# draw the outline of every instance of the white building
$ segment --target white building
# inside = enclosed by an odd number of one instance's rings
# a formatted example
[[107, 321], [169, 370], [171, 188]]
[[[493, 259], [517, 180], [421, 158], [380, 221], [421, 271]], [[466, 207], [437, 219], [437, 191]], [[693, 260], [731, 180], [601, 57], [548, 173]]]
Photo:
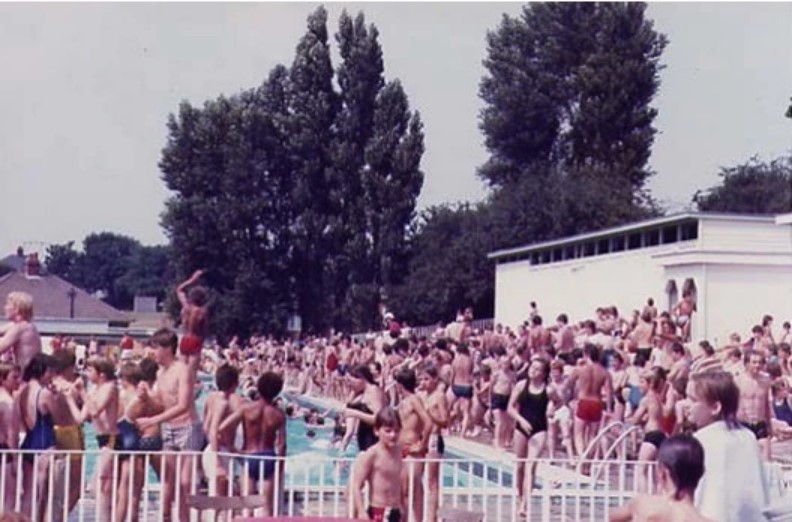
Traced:
[[774, 331], [779, 332], [783, 321], [792, 320], [792, 214], [770, 217], [764, 216], [703, 213], [681, 213], [572, 237], [490, 253], [489, 258], [496, 261], [495, 321], [514, 328], [528, 318], [530, 301], [535, 301], [546, 324], [552, 324], [559, 313], [566, 312], [572, 322], [594, 317], [595, 308], [616, 305], [623, 316], [642, 307], [651, 296], [660, 311], [667, 310], [677, 302], [684, 290], [690, 288], [694, 293], [699, 311], [693, 316], [692, 339], [725, 343], [732, 332], [739, 332], [743, 337], [768, 313], [774, 317]]

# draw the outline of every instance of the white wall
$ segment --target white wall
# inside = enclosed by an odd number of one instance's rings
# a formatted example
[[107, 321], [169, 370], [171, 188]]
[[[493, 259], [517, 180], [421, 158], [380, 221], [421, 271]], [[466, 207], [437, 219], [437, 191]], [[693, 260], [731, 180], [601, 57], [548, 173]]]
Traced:
[[792, 321], [792, 267], [745, 266], [735, 265], [711, 265], [706, 267], [706, 289], [699, 285], [699, 296], [706, 292], [707, 309], [706, 320], [706, 330], [708, 339], [722, 344], [726, 342], [730, 333], [737, 332], [745, 339], [754, 325], [761, 324], [762, 315], [768, 314], [774, 316], [774, 334], [780, 332], [782, 323], [788, 320]]
[[593, 318], [596, 307], [616, 305], [622, 315], [627, 315], [634, 309], [641, 309], [648, 298], [652, 296], [660, 309], [665, 305], [665, 284], [664, 269], [657, 261], [652, 259], [652, 254], [680, 248], [678, 244], [657, 247], [530, 267], [529, 260], [498, 265], [496, 269], [495, 295], [496, 299], [495, 321], [514, 328], [528, 318], [529, 302], [536, 301], [545, 324], [553, 324], [558, 314], [567, 313], [571, 322]]
[[721, 250], [741, 252], [782, 252], [792, 254], [792, 244], [789, 225], [777, 225], [773, 222], [767, 223], [763, 222], [711, 219], [701, 219], [701, 230], [699, 240], [700, 248], [707, 250]]

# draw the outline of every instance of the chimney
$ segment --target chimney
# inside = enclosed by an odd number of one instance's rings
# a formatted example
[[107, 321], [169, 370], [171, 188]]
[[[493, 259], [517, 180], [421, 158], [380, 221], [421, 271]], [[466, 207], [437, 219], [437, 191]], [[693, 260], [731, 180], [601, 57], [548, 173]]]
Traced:
[[32, 253], [27, 256], [25, 266], [25, 273], [27, 277], [39, 277], [41, 274], [41, 264], [38, 258], [38, 253]]

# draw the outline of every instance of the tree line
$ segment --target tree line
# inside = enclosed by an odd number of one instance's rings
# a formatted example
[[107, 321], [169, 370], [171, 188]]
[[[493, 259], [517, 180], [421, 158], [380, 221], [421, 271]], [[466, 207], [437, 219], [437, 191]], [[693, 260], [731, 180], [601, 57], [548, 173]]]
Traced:
[[[486, 258], [491, 251], [589, 231], [661, 214], [663, 210], [646, 189], [656, 113], [651, 104], [659, 88], [660, 59], [667, 40], [645, 16], [645, 3], [531, 3], [516, 17], [505, 16], [486, 36], [487, 48], [479, 94], [485, 104], [478, 121], [490, 157], [477, 169], [488, 190], [482, 202], [438, 205], [415, 213], [424, 175], [419, 164], [425, 147], [422, 123], [398, 79], [386, 79], [378, 30], [360, 14], [341, 14], [334, 40], [341, 60], [333, 65], [326, 11], [321, 7], [311, 13], [290, 67], [276, 65], [260, 86], [204, 102], [202, 108], [183, 102], [168, 121], [168, 136], [160, 163], [163, 182], [172, 192], [162, 215], [162, 225], [170, 241], [169, 247], [135, 247], [129, 238], [98, 235], [124, 268], [85, 269], [98, 237], [86, 237], [81, 254], [71, 244], [52, 246], [47, 259], [50, 271], [72, 277], [88, 289], [104, 289], [109, 303], [125, 307], [134, 291], [165, 297], [167, 288], [197, 268], [207, 269], [206, 283], [212, 293], [213, 330], [220, 334], [263, 332], [282, 334], [290, 316], [300, 315], [304, 331], [325, 332], [330, 328], [359, 331], [378, 325], [378, 306], [382, 303], [412, 325], [452, 319], [459, 308], [472, 305], [479, 316], [492, 316], [494, 303], [494, 267]], [[694, 195], [691, 203], [699, 210], [769, 213], [792, 211], [790, 158], [763, 163], [753, 158], [743, 165], [722, 169], [720, 185]]]

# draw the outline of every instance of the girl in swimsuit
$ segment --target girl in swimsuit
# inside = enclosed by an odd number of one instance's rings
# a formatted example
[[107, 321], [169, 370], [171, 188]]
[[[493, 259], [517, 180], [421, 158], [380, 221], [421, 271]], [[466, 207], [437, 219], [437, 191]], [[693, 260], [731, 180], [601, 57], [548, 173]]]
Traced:
[[43, 454], [28, 454], [23, 457], [24, 467], [23, 491], [32, 491], [33, 486], [34, 466], [37, 479], [36, 489], [39, 501], [36, 506], [32, 505], [33, 495], [23, 495], [22, 512], [36, 520], [44, 518], [45, 501], [48, 496], [47, 490], [48, 474], [51, 458], [43, 451], [55, 448], [55, 434], [52, 413], [54, 406], [53, 396], [48, 388], [53, 376], [52, 368], [53, 364], [52, 357], [42, 353], [34, 356], [25, 368], [23, 378], [27, 383], [23, 388], [18, 397], [21, 413], [22, 426], [26, 434], [20, 449], [41, 451]]
[[[120, 378], [121, 390], [119, 396], [121, 419], [117, 422], [120, 438], [121, 450], [125, 452], [140, 451], [140, 434], [134, 422], [143, 412], [143, 403], [138, 399], [136, 389], [142, 378], [142, 373], [137, 363], [124, 363], [120, 370]], [[126, 520], [127, 507], [133, 521], [137, 520], [141, 495], [144, 481], [145, 461], [143, 456], [125, 455], [119, 456], [120, 477], [117, 492], [116, 514], [119, 520]], [[131, 498], [129, 494], [129, 487], [130, 477], [134, 478]]]
[[516, 424], [515, 439], [515, 450], [518, 461], [516, 482], [520, 504], [520, 513], [525, 513], [530, 521], [531, 495], [536, 467], [536, 461], [543, 451], [547, 443], [548, 409], [551, 400], [556, 404], [562, 404], [559, 396], [548, 384], [550, 365], [548, 361], [542, 358], [535, 358], [529, 366], [527, 378], [518, 382], [513, 389], [509, 400], [507, 412]]
[[361, 364], [351, 368], [347, 375], [347, 381], [350, 388], [355, 395], [354, 399], [348, 403], [344, 411], [345, 416], [351, 418], [353, 422], [347, 422], [347, 432], [342, 443], [342, 452], [345, 451], [352, 434], [356, 431], [359, 450], [364, 451], [375, 444], [377, 440], [373, 426], [375, 416], [386, 404], [384, 392], [375, 384], [373, 375], [367, 366]]

